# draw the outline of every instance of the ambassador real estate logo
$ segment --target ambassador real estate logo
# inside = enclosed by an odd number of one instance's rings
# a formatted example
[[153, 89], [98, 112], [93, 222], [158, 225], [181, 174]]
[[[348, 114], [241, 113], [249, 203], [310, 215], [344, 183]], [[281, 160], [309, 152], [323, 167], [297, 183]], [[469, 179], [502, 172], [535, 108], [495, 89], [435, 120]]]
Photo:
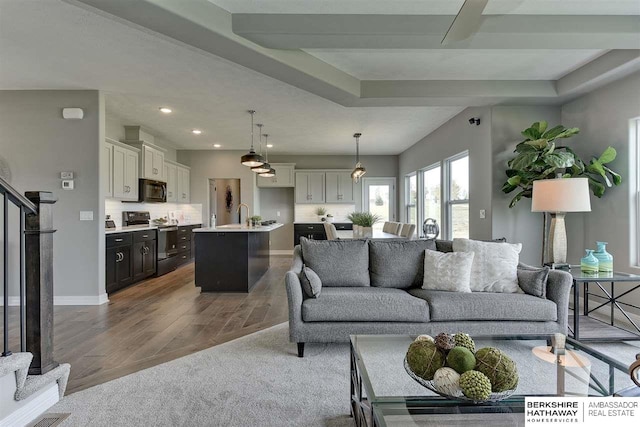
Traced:
[[538, 427], [568, 425], [601, 427], [607, 423], [615, 423], [616, 427], [637, 427], [640, 423], [640, 398], [634, 398], [566, 397], [525, 397], [525, 426], [540, 426]]

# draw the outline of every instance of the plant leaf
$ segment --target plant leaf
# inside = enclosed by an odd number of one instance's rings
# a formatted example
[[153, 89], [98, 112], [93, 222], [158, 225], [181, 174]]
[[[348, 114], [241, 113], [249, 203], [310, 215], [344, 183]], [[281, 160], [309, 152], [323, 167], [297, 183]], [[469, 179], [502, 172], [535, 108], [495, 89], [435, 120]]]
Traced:
[[542, 134], [541, 137], [544, 138], [551, 140], [561, 133], [565, 130], [565, 127], [561, 125], [558, 125]]
[[505, 172], [508, 178], [510, 178], [514, 176], [518, 175], [518, 171], [513, 169], [507, 169]]
[[617, 173], [613, 171], [609, 168], [608, 167], [603, 165], [603, 168], [610, 174], [611, 174], [613, 180], [613, 184], [616, 185], [616, 186], [621, 184], [622, 182], [622, 176]]
[[507, 183], [511, 185], [516, 186], [521, 182], [521, 177], [518, 175], [511, 177], [507, 180]]
[[521, 132], [522, 135], [529, 140], [534, 140], [538, 139], [540, 135], [539, 134], [537, 130], [532, 126], [533, 127], [528, 128]]
[[519, 153], [536, 151], [536, 148], [531, 146], [531, 145], [526, 144], [526, 142], [521, 142], [516, 146], [515, 151]]
[[546, 139], [535, 139], [537, 140], [527, 141], [526, 140], [525, 144], [539, 149], [543, 149], [547, 147], [548, 145], [548, 140]]
[[540, 135], [544, 134], [548, 126], [548, 123], [545, 121], [542, 121], [538, 122], [538, 130]]
[[555, 139], [564, 138], [568, 138], [578, 133], [579, 133], [579, 128], [570, 128], [566, 129], [559, 134], [555, 136]]
[[511, 169], [521, 170], [529, 168], [538, 158], [538, 152], [530, 152], [524, 153], [519, 155], [515, 158], [511, 160], [509, 165]]
[[593, 193], [596, 197], [601, 198], [603, 195], [605, 191], [605, 185], [600, 182], [590, 177], [589, 178], [589, 185]]
[[616, 159], [617, 153], [615, 149], [613, 147], [609, 146], [601, 155], [598, 160], [602, 164], [610, 163], [612, 161]]
[[505, 182], [502, 187], [502, 191], [507, 194], [518, 188], [519, 187], [515, 185], [511, 185], [507, 182]]
[[548, 155], [544, 157], [545, 162], [550, 166], [557, 168], [568, 168], [573, 166], [574, 162], [574, 158], [571, 153], [563, 152], [559, 151]]

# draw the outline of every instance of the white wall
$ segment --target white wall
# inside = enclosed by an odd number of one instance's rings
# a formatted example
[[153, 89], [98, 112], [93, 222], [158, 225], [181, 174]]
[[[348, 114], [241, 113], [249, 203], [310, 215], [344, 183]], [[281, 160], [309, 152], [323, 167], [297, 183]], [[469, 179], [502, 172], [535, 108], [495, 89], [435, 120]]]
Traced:
[[[139, 123], [134, 123], [119, 117], [113, 112], [107, 112], [106, 115], [105, 131], [106, 137], [119, 141], [124, 140], [125, 136], [124, 125], [139, 125]], [[165, 155], [165, 160], [177, 161], [177, 152], [174, 143], [161, 137], [154, 135], [154, 144], [166, 150]], [[153, 131], [149, 133], [153, 135]]]
[[[405, 210], [404, 177], [408, 174], [458, 154], [465, 151], [469, 151], [470, 186], [469, 191], [470, 237], [477, 239], [488, 239], [492, 237], [491, 217], [492, 207], [491, 203], [492, 195], [491, 148], [491, 110], [488, 106], [479, 108], [468, 108], [450, 120], [405, 151], [399, 157], [399, 166], [398, 197], [401, 214], [400, 218], [405, 219]], [[480, 126], [470, 125], [468, 121], [470, 117], [478, 117], [482, 120]], [[486, 212], [486, 219], [479, 219], [479, 212], [483, 208]]]
[[[103, 188], [100, 184], [100, 142], [104, 136], [101, 130], [104, 102], [98, 91], [0, 91], [0, 153], [9, 163], [12, 173], [12, 185], [21, 192], [35, 190], [52, 191], [59, 201], [53, 206], [54, 227], [57, 231], [54, 236], [54, 292], [57, 303], [72, 301], [79, 297], [97, 303], [100, 294], [104, 294], [104, 225], [103, 221], [104, 201], [100, 194]], [[63, 120], [62, 107], [78, 107], [84, 109], [84, 120]], [[60, 176], [61, 171], [73, 171], [75, 176], [75, 190], [62, 191]], [[79, 211], [93, 211], [94, 221], [79, 221]], [[16, 270], [12, 271], [11, 280], [17, 290], [17, 256], [10, 263]]]

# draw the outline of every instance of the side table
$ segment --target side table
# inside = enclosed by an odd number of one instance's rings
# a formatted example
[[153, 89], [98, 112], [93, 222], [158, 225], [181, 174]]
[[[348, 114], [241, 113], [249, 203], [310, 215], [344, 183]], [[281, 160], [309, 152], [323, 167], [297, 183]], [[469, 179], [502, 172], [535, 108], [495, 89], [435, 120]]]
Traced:
[[[640, 340], [640, 328], [627, 312], [624, 307], [640, 308], [632, 304], [619, 301], [620, 298], [640, 288], [640, 275], [619, 272], [607, 273], [600, 273], [596, 275], [589, 275], [582, 273], [579, 266], [572, 266], [571, 274], [573, 278], [573, 315], [569, 318], [571, 336], [575, 339], [581, 341], [591, 341], [612, 342], [619, 341]], [[635, 329], [635, 332], [624, 329], [616, 325], [615, 318], [615, 311], [616, 307]], [[594, 318], [589, 314], [604, 307], [609, 307], [609, 322], [602, 321]], [[623, 293], [616, 295], [615, 290], [616, 283], [622, 283], [628, 287]], [[581, 315], [579, 307], [581, 287], [582, 288], [583, 298], [583, 309]], [[589, 297], [602, 301], [594, 307], [590, 305]], [[595, 284], [602, 294], [589, 291], [591, 284]], [[606, 281], [610, 283], [609, 289], [605, 288]]]

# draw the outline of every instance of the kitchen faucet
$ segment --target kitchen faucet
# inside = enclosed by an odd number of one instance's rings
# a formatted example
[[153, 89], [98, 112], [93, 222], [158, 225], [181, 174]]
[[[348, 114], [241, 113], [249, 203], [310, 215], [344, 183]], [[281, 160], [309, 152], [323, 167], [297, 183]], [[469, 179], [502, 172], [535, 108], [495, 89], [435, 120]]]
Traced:
[[249, 209], [248, 205], [244, 204], [245, 203], [240, 203], [237, 209], [237, 213], [240, 214], [240, 224], [241, 222], [241, 209], [243, 206], [245, 207], [247, 211], [246, 220], [248, 223], [250, 216]]

